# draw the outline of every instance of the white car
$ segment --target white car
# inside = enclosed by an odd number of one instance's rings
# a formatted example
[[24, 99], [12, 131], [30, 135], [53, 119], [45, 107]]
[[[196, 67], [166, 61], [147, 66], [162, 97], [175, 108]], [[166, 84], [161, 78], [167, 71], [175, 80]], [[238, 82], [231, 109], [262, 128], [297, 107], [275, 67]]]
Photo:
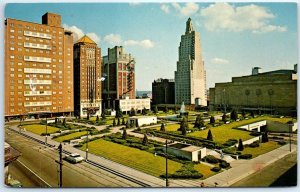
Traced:
[[80, 154], [74, 153], [66, 156], [65, 155], [65, 160], [66, 160], [72, 163], [79, 163], [83, 161], [85, 159], [79, 155]]

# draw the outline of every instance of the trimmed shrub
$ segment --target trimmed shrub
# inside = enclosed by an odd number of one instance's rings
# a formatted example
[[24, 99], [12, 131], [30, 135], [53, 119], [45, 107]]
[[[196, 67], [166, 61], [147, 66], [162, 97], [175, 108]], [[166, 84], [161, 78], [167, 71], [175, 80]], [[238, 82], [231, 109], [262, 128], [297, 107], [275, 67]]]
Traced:
[[254, 148], [259, 147], [259, 142], [257, 141], [254, 142], [249, 145], [249, 147]]
[[[183, 166], [177, 171], [173, 174], [171, 174], [168, 176], [169, 178], [184, 179], [190, 179], [190, 178], [194, 179], [198, 179], [203, 177], [203, 175], [196, 170], [195, 170], [193, 166], [195, 166], [191, 163], [187, 163], [189, 164], [183, 164]], [[160, 176], [164, 178], [166, 177], [165, 174], [163, 175]]]
[[239, 155], [239, 159], [251, 159], [252, 158], [252, 154], [241, 154], [243, 155]]
[[281, 145], [285, 145], [287, 143], [284, 141], [278, 141], [277, 143]]
[[209, 170], [216, 172], [218, 172], [222, 169], [219, 167], [214, 167]]
[[215, 157], [211, 155], [206, 155], [208, 156], [204, 157], [205, 161], [209, 163], [213, 163], [214, 164], [219, 163], [219, 160]]
[[222, 168], [226, 168], [230, 167], [230, 163], [226, 162], [227, 161], [223, 161], [218, 165]]

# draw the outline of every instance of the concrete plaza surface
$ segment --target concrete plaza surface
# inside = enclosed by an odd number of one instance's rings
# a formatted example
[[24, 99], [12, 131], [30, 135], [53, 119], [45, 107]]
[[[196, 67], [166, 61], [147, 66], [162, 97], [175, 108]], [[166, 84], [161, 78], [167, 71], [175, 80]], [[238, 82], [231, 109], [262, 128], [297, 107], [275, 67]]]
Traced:
[[[297, 145], [293, 144], [291, 146], [291, 152], [289, 144], [287, 144], [272, 151], [249, 160], [236, 160], [231, 162], [231, 168], [208, 178], [203, 180], [177, 180], [169, 179], [169, 187], [200, 187], [201, 182], [205, 183], [205, 187], [229, 187], [234, 183], [248, 176], [253, 173], [262, 169], [268, 165], [276, 161], [297, 150]], [[99, 156], [88, 153], [88, 159], [95, 162], [114, 170], [124, 174], [155, 187], [165, 187], [165, 180], [155, 177], [134, 169], [120, 164], [104, 158]], [[86, 152], [75, 148], [67, 144], [63, 145], [63, 149], [72, 153], [79, 153], [81, 156], [86, 157]], [[22, 133], [40, 140], [41, 141], [45, 141], [45, 137], [26, 131], [27, 132], [22, 131]], [[55, 141], [48, 138], [47, 143], [57, 147], [60, 143]], [[9, 127], [19, 132], [19, 128], [16, 126], [11, 126]]]

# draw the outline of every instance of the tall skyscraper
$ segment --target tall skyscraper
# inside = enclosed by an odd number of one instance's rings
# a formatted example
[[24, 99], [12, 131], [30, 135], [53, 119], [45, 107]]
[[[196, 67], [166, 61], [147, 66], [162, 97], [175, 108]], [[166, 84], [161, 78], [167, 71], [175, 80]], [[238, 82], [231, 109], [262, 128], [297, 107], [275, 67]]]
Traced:
[[74, 110], [73, 105], [73, 38], [72, 32], [64, 30], [61, 26], [61, 16], [53, 13], [47, 13], [42, 16], [42, 24], [34, 23], [15, 19], [7, 18], [5, 22], [5, 113], [5, 117], [8, 118], [13, 116], [26, 115], [33, 115], [37, 117], [42, 113], [49, 113], [59, 115], [71, 114]]
[[103, 100], [105, 103], [105, 108], [115, 108], [114, 100], [129, 97], [129, 99], [135, 99], [135, 60], [130, 54], [126, 54], [124, 48], [121, 46], [115, 46], [114, 48], [108, 49], [108, 55], [103, 57], [103, 73], [106, 78], [104, 82], [103, 93]]
[[200, 34], [194, 30], [190, 17], [186, 23], [186, 29], [185, 34], [181, 36], [181, 40], [179, 48], [179, 60], [177, 63], [177, 71], [175, 71], [175, 100], [176, 104], [180, 104], [183, 102], [186, 104], [193, 104], [207, 106], [206, 89], [206, 79], [204, 65], [202, 58], [201, 48], [200, 43]]
[[74, 109], [75, 115], [85, 116], [90, 115], [101, 115], [102, 111], [101, 96], [102, 98], [101, 83], [101, 52], [100, 48], [98, 48], [96, 43], [87, 36], [85, 35], [74, 44], [74, 105]]
[[152, 104], [156, 105], [159, 104], [175, 104], [175, 83], [174, 79], [164, 79], [160, 78], [156, 80], [152, 83]]

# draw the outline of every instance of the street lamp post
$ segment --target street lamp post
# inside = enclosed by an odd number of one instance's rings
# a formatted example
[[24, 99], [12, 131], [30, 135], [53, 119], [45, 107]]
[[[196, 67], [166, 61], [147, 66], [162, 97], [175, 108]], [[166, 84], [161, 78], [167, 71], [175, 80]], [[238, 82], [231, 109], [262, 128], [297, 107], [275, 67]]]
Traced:
[[20, 114], [20, 122], [19, 129], [19, 133], [21, 133], [22, 120], [22, 116]]
[[45, 140], [45, 144], [47, 144], [47, 134], [48, 136], [47, 127], [47, 113], [46, 116], [46, 133]]
[[166, 146], [166, 155], [165, 153], [166, 161], [166, 187], [170, 186], [169, 185], [168, 180], [168, 158], [167, 147], [168, 143], [167, 138], [165, 142]]
[[290, 153], [292, 151], [291, 146], [291, 135], [292, 131], [293, 123], [291, 120], [289, 123], [288, 121], [289, 129], [289, 147]]
[[89, 138], [88, 140], [89, 131], [87, 127], [87, 136], [86, 140], [87, 138], [86, 143], [86, 161], [88, 161], [88, 146]]

